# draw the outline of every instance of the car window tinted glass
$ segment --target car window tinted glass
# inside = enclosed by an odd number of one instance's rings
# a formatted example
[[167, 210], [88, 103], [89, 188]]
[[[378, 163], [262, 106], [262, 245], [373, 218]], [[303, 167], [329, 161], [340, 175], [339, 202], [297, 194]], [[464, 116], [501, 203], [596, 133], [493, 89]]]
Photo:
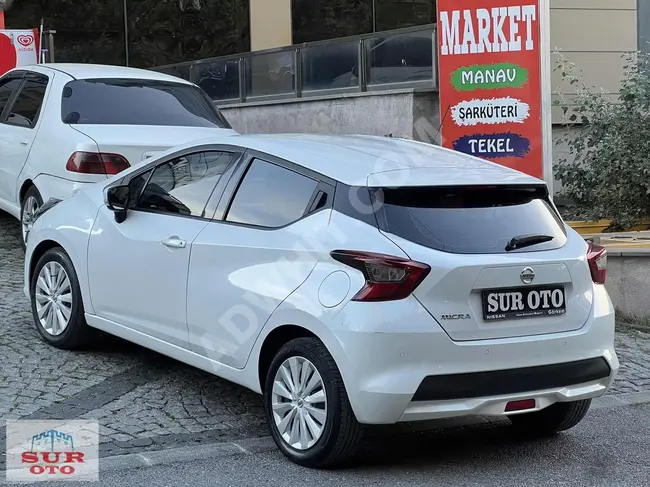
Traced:
[[34, 127], [36, 123], [45, 94], [47, 83], [36, 80], [26, 80], [20, 92], [13, 103], [7, 116], [6, 123], [16, 125], [27, 127]]
[[[206, 205], [214, 188], [225, 171], [236, 158], [236, 153], [214, 152], [203, 152], [180, 157], [156, 167], [139, 199], [136, 208], [150, 210], [180, 215], [202, 217]], [[137, 187], [138, 181], [132, 183]]]
[[280, 227], [300, 219], [303, 215], [313, 195], [318, 183], [314, 180], [277, 165], [258, 160], [254, 160], [247, 172], [237, 192], [227, 215], [227, 221], [266, 227]]
[[21, 83], [21, 79], [11, 78], [7, 78], [0, 81], [0, 115], [1, 115], [6, 106], [6, 105], [14, 91]]
[[506, 253], [508, 244], [513, 238], [532, 235], [552, 237], [551, 240], [524, 247], [515, 252], [548, 250], [562, 247], [567, 240], [563, 225], [549, 204], [544, 187], [486, 186], [467, 186], [463, 187], [410, 187], [395, 189], [371, 190], [376, 200], [383, 202], [376, 214], [381, 229], [403, 238], [427, 247], [447, 252], [467, 254]]
[[62, 121], [68, 124], [101, 124], [202, 127], [231, 128], [226, 120], [203, 91], [192, 85], [164, 81], [129, 79], [89, 79], [70, 81], [64, 88], [62, 98]]

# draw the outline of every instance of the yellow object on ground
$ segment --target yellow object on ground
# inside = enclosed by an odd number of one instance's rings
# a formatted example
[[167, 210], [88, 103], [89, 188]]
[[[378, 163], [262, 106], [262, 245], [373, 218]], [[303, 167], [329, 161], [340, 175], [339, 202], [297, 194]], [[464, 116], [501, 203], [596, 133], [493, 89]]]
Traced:
[[605, 230], [612, 224], [611, 220], [600, 220], [596, 221], [570, 221], [566, 223], [570, 226], [580, 234], [583, 235], [589, 234], [589, 235], [602, 233]]
[[[568, 221], [567, 224], [582, 235], [593, 235], [602, 233], [611, 226], [612, 221], [603, 219], [604, 220], [592, 221]], [[625, 230], [625, 232], [641, 232], [650, 230], [650, 221], [643, 221], [630, 228]], [[622, 234], [606, 234], [604, 235], [620, 235]]]

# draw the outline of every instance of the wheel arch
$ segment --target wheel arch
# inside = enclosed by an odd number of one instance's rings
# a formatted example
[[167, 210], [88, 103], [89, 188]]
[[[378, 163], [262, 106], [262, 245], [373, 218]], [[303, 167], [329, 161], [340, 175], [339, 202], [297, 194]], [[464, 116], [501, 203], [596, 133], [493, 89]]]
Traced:
[[36, 265], [42, 256], [50, 249], [58, 247], [65, 251], [65, 248], [58, 242], [54, 240], [48, 239], [40, 242], [36, 246], [31, 254], [29, 262], [29, 269], [28, 276], [31, 282]]
[[33, 180], [28, 178], [22, 184], [19, 190], [18, 197], [18, 205], [21, 206], [26, 193], [32, 187], [36, 187], [37, 191], [38, 189]]
[[338, 367], [346, 387], [355, 387], [354, 375], [349, 373], [349, 364], [341, 343], [336, 335], [328, 325], [318, 317], [307, 311], [295, 308], [285, 302], [277, 309], [269, 319], [260, 334], [252, 350], [247, 363], [248, 381], [249, 386], [257, 392], [264, 392], [265, 375], [273, 357], [284, 344], [296, 338], [305, 337], [314, 337], [320, 340], [333, 358]]
[[314, 333], [304, 327], [292, 324], [284, 324], [273, 329], [264, 339], [261, 346], [258, 361], [258, 378], [261, 392], [264, 392], [267, 373], [273, 359], [277, 353], [285, 344], [294, 339], [308, 337], [318, 338]]

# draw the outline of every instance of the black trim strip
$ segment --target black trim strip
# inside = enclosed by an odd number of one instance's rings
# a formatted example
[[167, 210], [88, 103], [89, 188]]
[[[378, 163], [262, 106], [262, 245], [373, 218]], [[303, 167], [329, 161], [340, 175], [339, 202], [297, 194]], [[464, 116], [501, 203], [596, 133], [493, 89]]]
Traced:
[[428, 376], [422, 381], [411, 401], [429, 401], [463, 399], [529, 392], [581, 384], [609, 377], [611, 370], [606, 360], [602, 357], [598, 357], [581, 361], [540, 366], [505, 370], [436, 376]]

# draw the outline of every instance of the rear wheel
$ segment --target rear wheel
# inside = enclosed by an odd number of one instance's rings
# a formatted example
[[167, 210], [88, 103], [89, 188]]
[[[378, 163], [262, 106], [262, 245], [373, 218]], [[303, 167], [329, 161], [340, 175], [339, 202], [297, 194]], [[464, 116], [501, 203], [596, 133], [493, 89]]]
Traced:
[[69, 257], [62, 248], [56, 247], [47, 251], [38, 261], [31, 278], [30, 291], [32, 309], [35, 325], [41, 338], [50, 345], [63, 349], [73, 349], [80, 348], [88, 344], [94, 337], [94, 330], [86, 324], [80, 287], [74, 267]]
[[284, 455], [293, 462], [306, 467], [317, 468], [333, 467], [341, 464], [354, 455], [361, 433], [361, 426], [357, 421], [350, 405], [343, 381], [336, 364], [324, 345], [317, 338], [299, 338], [286, 343], [275, 356], [266, 377], [264, 402], [267, 419], [273, 439]]
[[591, 405], [591, 399], [578, 401], [556, 403], [540, 411], [510, 416], [508, 417], [517, 431], [528, 436], [539, 437], [547, 437], [552, 436], [561, 431], [565, 431], [574, 427], [584, 419]]
[[24, 251], [25, 247], [25, 243], [27, 234], [31, 228], [36, 211], [42, 206], [43, 202], [42, 198], [38, 190], [35, 186], [31, 186], [26, 192], [21, 202], [21, 243]]

